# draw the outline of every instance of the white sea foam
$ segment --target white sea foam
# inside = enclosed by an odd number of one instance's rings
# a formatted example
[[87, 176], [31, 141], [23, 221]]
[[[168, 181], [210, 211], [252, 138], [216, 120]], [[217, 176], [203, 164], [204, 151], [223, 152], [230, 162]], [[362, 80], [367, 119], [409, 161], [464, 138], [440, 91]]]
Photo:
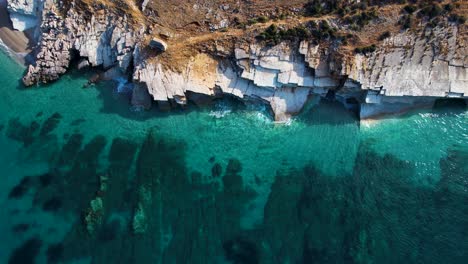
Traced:
[[209, 115], [216, 118], [222, 118], [228, 115], [232, 112], [232, 106], [229, 104], [225, 102], [220, 102], [215, 105], [215, 110], [210, 111], [210, 113]]
[[12, 52], [6, 44], [5, 45], [1, 38], [0, 37], [0, 50], [6, 53], [7, 55], [11, 57], [12, 53]]
[[435, 118], [439, 116], [438, 114], [434, 113], [419, 113], [419, 117], [420, 116], [424, 118]]
[[220, 110], [216, 111], [211, 111], [209, 115], [216, 118], [222, 118], [231, 113], [233, 111], [231, 110]]
[[0, 38], [0, 52], [4, 53], [5, 54], [10, 58], [18, 63], [19, 65], [24, 66], [24, 58], [26, 57], [27, 53], [17, 53], [10, 49]]

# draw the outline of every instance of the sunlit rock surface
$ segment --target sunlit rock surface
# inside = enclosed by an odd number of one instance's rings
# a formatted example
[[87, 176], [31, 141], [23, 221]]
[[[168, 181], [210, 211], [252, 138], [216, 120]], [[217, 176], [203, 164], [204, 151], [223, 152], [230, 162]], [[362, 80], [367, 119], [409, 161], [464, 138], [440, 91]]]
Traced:
[[10, 19], [12, 22], [15, 29], [20, 31], [24, 31], [28, 29], [36, 27], [40, 21], [40, 16], [42, 8], [43, 1], [39, 0], [7, 0], [7, 8], [10, 15]]

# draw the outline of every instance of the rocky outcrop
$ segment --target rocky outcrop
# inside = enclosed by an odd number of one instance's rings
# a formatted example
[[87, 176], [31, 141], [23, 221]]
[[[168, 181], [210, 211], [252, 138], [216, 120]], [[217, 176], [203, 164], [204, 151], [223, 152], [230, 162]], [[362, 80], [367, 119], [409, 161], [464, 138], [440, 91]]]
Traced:
[[46, 83], [52, 80], [58, 79], [60, 75], [65, 74], [70, 62], [70, 47], [71, 45], [66, 34], [65, 25], [63, 18], [58, 13], [51, 2], [46, 2], [42, 16], [41, 32], [42, 32], [40, 44], [36, 58], [36, 65], [30, 65], [23, 79], [23, 83], [28, 86], [41, 82]]
[[361, 119], [381, 114], [391, 113], [400, 110], [409, 109], [423, 105], [430, 105], [438, 98], [449, 97], [468, 98], [468, 52], [466, 44], [468, 37], [465, 33], [459, 31], [462, 27], [451, 25], [447, 27], [426, 30], [422, 36], [406, 32], [387, 39], [377, 51], [369, 56], [356, 55], [351, 61], [343, 61], [340, 73], [360, 83], [362, 89], [367, 91], [365, 100], [361, 106]]
[[164, 68], [159, 62], [150, 62], [143, 59], [137, 60], [141, 62], [135, 67], [134, 80], [145, 84], [149, 92], [155, 101], [162, 102], [172, 100], [179, 104], [187, 104], [187, 99], [186, 94], [189, 92], [213, 96], [215, 92], [218, 61], [206, 54], [200, 54], [189, 62], [183, 70], [179, 72]]
[[13, 26], [16, 30], [23, 31], [37, 26], [40, 16], [42, 8], [43, 1], [37, 0], [7, 0], [8, 5], [7, 6]]
[[69, 66], [72, 52], [75, 51], [81, 57], [85, 59], [81, 61], [82, 65], [88, 64], [95, 67], [102, 66], [105, 70], [115, 66], [122, 74], [127, 70], [132, 60], [133, 48], [135, 44], [135, 34], [129, 25], [126, 17], [121, 17], [103, 9], [90, 17], [89, 21], [78, 12], [72, 2], [71, 7], [68, 11], [65, 20], [57, 10], [61, 8], [53, 1], [48, 0], [45, 4], [43, 14], [41, 29], [42, 35], [41, 35], [39, 51], [36, 57], [36, 65], [30, 66], [25, 77], [23, 79], [24, 84], [28, 86], [38, 83], [46, 83], [58, 79], [60, 75], [64, 74]]
[[[301, 110], [311, 96], [326, 96], [342, 101], [346, 106], [361, 110], [361, 117], [365, 118], [421, 104], [428, 104], [441, 97], [466, 97], [468, 93], [468, 82], [467, 35], [462, 26], [448, 24], [442, 28], [422, 29], [423, 35], [408, 31], [396, 34], [386, 39], [374, 52], [367, 54], [343, 54], [338, 45], [327, 43], [318, 45], [305, 41], [298, 43], [284, 42], [272, 47], [266, 47], [258, 42], [237, 44], [233, 51], [226, 50], [222, 55], [199, 50], [183, 64], [173, 68], [170, 60], [163, 60], [153, 53], [147, 51], [146, 47], [163, 51], [172, 48], [164, 41], [155, 37], [157, 31], [146, 32], [144, 27], [137, 31], [131, 26], [126, 16], [115, 14], [106, 9], [97, 10], [88, 16], [84, 16], [73, 3], [63, 19], [56, 10], [62, 8], [52, 1], [48, 0], [44, 6], [41, 29], [42, 33], [35, 66], [30, 66], [24, 80], [25, 85], [55, 80], [68, 69], [73, 51], [81, 57], [80, 65], [100, 66], [110, 72], [106, 75], [117, 77], [125, 73], [132, 74], [136, 89], [133, 93], [135, 105], [149, 109], [148, 92], [154, 101], [167, 106], [168, 101], [186, 105], [190, 95], [205, 95], [211, 97], [223, 94], [229, 94], [244, 100], [260, 100], [270, 105], [277, 121], [285, 121]], [[149, 2], [143, 1], [143, 8]]]
[[468, 95], [468, 49], [466, 45], [468, 38], [465, 34], [459, 34], [457, 26], [453, 25], [448, 27], [427, 30], [422, 37], [408, 32], [386, 39], [382, 46], [370, 56], [355, 56], [351, 62], [343, 62], [341, 74], [346, 75], [360, 83], [363, 89], [379, 90], [381, 95], [392, 96], [431, 96], [442, 97], [450, 95], [462, 97]]
[[68, 37], [72, 45], [72, 49], [77, 51], [80, 57], [87, 58], [91, 66], [100, 66], [107, 68], [117, 66], [123, 71], [127, 70], [132, 59], [133, 47], [135, 46], [136, 36], [129, 24], [126, 16], [119, 16], [103, 9], [93, 14], [90, 18], [86, 19], [72, 7], [67, 14], [66, 23], [66, 27], [69, 32]]
[[313, 70], [309, 68], [305, 65], [304, 58], [292, 47], [285, 43], [279, 45], [271, 48], [263, 48], [259, 45], [253, 44], [247, 47], [239, 47], [235, 49], [235, 67], [223, 65], [219, 67], [219, 74], [217, 84], [224, 93], [229, 93], [240, 98], [248, 97], [261, 99], [270, 105], [275, 115], [276, 121], [286, 121], [291, 115], [299, 112], [308, 100], [308, 96], [312, 93], [323, 94], [327, 87], [336, 87], [335, 83], [329, 84], [319, 83], [313, 74]]
[[[466, 42], [466, 35], [458, 34], [458, 27], [454, 25], [444, 29], [436, 28], [425, 36], [420, 37], [408, 32], [399, 34], [386, 40], [383, 45], [370, 55], [357, 54], [348, 57], [340, 56], [334, 48], [316, 45], [303, 41], [297, 48], [289, 43], [282, 43], [273, 47], [266, 47], [256, 44], [236, 47], [233, 61], [217, 60], [209, 64], [204, 74], [194, 74], [193, 65], [189, 64], [183, 73], [176, 73], [165, 69], [159, 64], [144, 63], [136, 69], [135, 80], [147, 84], [150, 93], [156, 101], [174, 100], [180, 104], [185, 104], [187, 91], [213, 96], [217, 88], [225, 94], [230, 94], [242, 99], [247, 98], [255, 98], [265, 101], [271, 106], [277, 121], [285, 121], [293, 114], [299, 112], [308, 100], [309, 94], [324, 96], [331, 91], [336, 97], [347, 105], [351, 101], [360, 103], [361, 117], [366, 118], [415, 106], [431, 104], [439, 97], [466, 97], [468, 93], [468, 64]], [[209, 76], [216, 76], [214, 83]], [[198, 58], [191, 60], [197, 62]]]

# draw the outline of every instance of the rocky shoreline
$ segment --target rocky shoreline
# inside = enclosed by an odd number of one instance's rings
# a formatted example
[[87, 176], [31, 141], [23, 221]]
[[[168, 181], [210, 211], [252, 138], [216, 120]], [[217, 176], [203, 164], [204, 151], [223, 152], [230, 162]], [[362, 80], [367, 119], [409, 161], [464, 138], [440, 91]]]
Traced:
[[333, 45], [318, 44], [313, 41], [304, 40], [299, 43], [282, 42], [273, 46], [253, 41], [239, 41], [231, 46], [216, 45], [214, 49], [197, 51], [178, 67], [173, 67], [157, 55], [172, 47], [163, 40], [157, 39], [160, 51], [155, 51], [151, 44], [156, 33], [168, 39], [171, 35], [143, 25], [136, 27], [131, 25], [130, 18], [110, 9], [102, 8], [85, 16], [75, 1], [70, 1], [66, 12], [64, 2], [29, 0], [24, 1], [8, 1], [10, 15], [17, 19], [24, 15], [40, 18], [39, 35], [35, 64], [29, 66], [23, 81], [26, 86], [54, 81], [67, 71], [73, 57], [81, 59], [80, 65], [104, 68], [106, 78], [127, 78], [132, 79], [134, 103], [145, 108], [151, 107], [151, 101], [155, 101], [162, 108], [169, 108], [173, 105], [185, 105], [189, 100], [198, 101], [205, 97], [212, 98], [229, 94], [242, 100], [258, 100], [270, 105], [276, 121], [286, 121], [301, 110], [311, 97], [318, 96], [332, 98], [340, 101], [349, 108], [358, 110], [362, 119], [399, 112], [403, 109], [432, 104], [439, 98], [468, 98], [468, 66], [466, 26], [453, 24], [419, 32], [403, 31], [390, 36], [371, 52], [363, 54], [357, 53], [350, 56], [342, 56]]

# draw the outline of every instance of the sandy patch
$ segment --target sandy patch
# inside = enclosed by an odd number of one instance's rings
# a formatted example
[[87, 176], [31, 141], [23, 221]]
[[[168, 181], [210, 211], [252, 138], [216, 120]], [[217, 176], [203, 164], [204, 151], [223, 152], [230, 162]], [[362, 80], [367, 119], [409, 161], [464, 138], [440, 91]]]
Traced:
[[6, 1], [0, 0], [0, 38], [5, 45], [14, 52], [20, 55], [25, 55], [30, 52], [32, 47], [32, 43], [25, 33], [13, 29], [6, 7]]

